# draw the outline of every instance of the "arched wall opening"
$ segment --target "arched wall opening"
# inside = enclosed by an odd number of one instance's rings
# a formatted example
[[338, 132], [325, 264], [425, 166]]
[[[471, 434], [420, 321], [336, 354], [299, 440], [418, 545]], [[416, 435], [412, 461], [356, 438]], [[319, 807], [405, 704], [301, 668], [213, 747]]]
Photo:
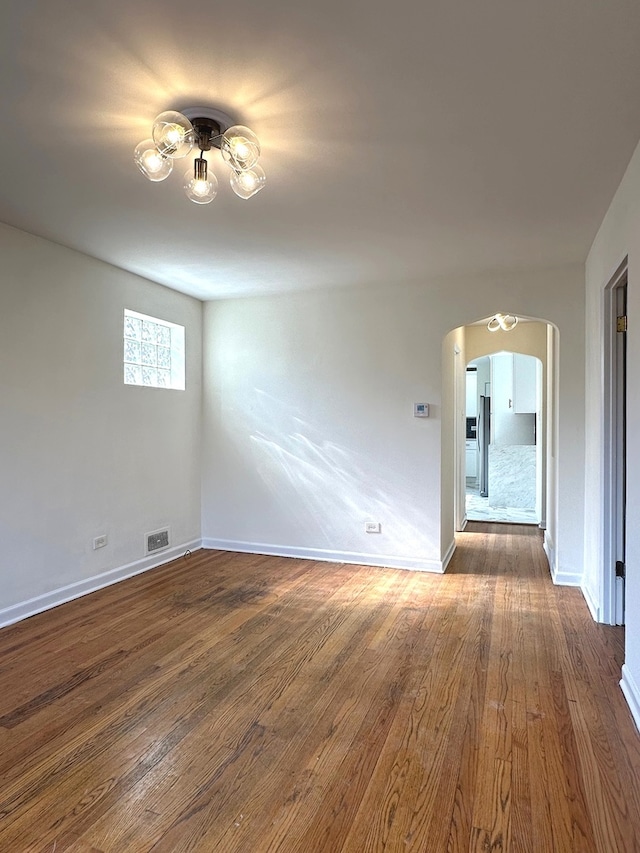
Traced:
[[541, 397], [539, 419], [537, 423], [539, 463], [537, 467], [540, 524], [545, 530], [545, 547], [553, 575], [556, 565], [558, 468], [556, 451], [558, 422], [558, 365], [559, 335], [557, 327], [546, 319], [521, 317], [518, 324], [513, 330], [492, 332], [487, 327], [488, 318], [472, 321], [449, 332], [443, 341], [443, 414], [442, 469], [442, 504], [443, 538], [446, 538], [445, 526], [456, 531], [462, 531], [466, 524], [465, 498], [466, 380], [466, 365], [473, 360], [499, 352], [506, 352], [532, 356], [539, 360]]

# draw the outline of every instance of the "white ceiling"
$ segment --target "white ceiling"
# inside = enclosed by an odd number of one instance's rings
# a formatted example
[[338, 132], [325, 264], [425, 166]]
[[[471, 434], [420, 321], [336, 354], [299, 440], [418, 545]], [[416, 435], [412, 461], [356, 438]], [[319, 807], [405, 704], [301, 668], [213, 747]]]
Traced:
[[[174, 0], [24, 0], [3, 3], [0, 12], [1, 220], [203, 299], [353, 284], [410, 281], [489, 269], [582, 262], [640, 136], [640, 3], [636, 0], [329, 0], [195, 0], [182, 6]], [[260, 138], [268, 184], [253, 200], [239, 200], [222, 181], [217, 199], [205, 208], [188, 203], [182, 192], [182, 163], [165, 183], [149, 184], [132, 164], [133, 147], [148, 134], [154, 116], [165, 109], [203, 104], [223, 108], [254, 129]], [[216, 163], [221, 179], [228, 170]]]

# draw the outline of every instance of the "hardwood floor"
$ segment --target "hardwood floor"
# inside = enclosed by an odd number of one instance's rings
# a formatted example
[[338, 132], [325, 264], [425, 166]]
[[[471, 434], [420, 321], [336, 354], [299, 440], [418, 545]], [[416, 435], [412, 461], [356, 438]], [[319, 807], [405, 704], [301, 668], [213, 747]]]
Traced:
[[192, 851], [315, 853], [510, 851], [517, 853], [618, 853], [640, 850], [640, 741], [618, 685], [623, 657], [623, 630], [593, 624], [579, 590], [552, 587], [537, 527], [470, 523], [445, 576], [307, 561], [203, 551], [0, 631], [0, 850], [4, 853], [98, 853]]

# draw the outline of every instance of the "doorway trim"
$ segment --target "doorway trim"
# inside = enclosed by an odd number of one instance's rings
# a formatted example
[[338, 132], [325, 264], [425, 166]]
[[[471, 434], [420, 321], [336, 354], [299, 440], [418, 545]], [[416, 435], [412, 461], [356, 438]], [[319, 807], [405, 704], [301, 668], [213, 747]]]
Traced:
[[456, 533], [464, 530], [467, 523], [465, 493], [463, 485], [465, 481], [465, 468], [462, 447], [461, 435], [464, 434], [461, 429], [462, 418], [464, 410], [465, 395], [461, 387], [465, 377], [464, 371], [461, 365], [462, 360], [460, 347], [455, 343], [454, 348], [454, 419], [453, 423], [454, 441], [454, 529]]
[[620, 485], [620, 474], [617, 464], [618, 430], [621, 425], [618, 407], [618, 372], [616, 342], [614, 324], [617, 313], [617, 290], [628, 282], [628, 259], [626, 256], [604, 289], [604, 306], [603, 315], [604, 325], [603, 348], [604, 352], [602, 448], [603, 456], [603, 551], [601, 588], [602, 592], [602, 608], [599, 621], [612, 625], [621, 623], [620, 586], [617, 581], [615, 571], [617, 542], [616, 537], [618, 515], [620, 511], [617, 498]]

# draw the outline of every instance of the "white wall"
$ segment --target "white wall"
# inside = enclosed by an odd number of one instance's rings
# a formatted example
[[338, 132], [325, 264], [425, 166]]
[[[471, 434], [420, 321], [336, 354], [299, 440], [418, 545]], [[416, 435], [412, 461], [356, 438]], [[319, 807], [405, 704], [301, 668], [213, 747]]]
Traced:
[[586, 362], [587, 383], [586, 388], [587, 420], [585, 468], [586, 495], [585, 510], [585, 593], [597, 617], [604, 600], [603, 547], [603, 504], [604, 482], [603, 455], [603, 402], [604, 396], [603, 351], [604, 325], [603, 317], [604, 289], [623, 260], [628, 254], [628, 301], [629, 331], [627, 335], [627, 361], [629, 366], [627, 392], [628, 453], [627, 460], [627, 513], [626, 651], [622, 685], [640, 727], [640, 447], [637, 442], [635, 427], [640, 417], [640, 375], [636, 366], [640, 363], [640, 194], [640, 146], [635, 153], [592, 246], [586, 265], [586, 327], [587, 339]]
[[[313, 293], [209, 303], [205, 307], [205, 366], [203, 490], [203, 537], [206, 544], [221, 547], [413, 566], [438, 570], [440, 563], [440, 354], [442, 333], [425, 318], [419, 291], [408, 291], [397, 301], [392, 289], [372, 292], [361, 291]], [[413, 418], [413, 402], [428, 402], [431, 407], [429, 419]], [[364, 521], [381, 521], [382, 534], [365, 534]]]
[[[175, 548], [200, 539], [201, 303], [103, 263], [4, 225], [0, 227], [0, 380], [1, 392], [0, 415], [0, 624], [4, 624], [149, 565], [145, 557], [143, 534], [169, 524]], [[123, 311], [125, 307], [186, 325], [187, 391], [180, 392], [123, 385], [122, 344]], [[109, 545], [94, 552], [93, 537], [107, 533]]]
[[[453, 397], [453, 340], [443, 363], [443, 341], [449, 331], [501, 310], [549, 320], [560, 328], [559, 415], [560, 514], [555, 557], [568, 578], [581, 577], [583, 522], [579, 508], [583, 494], [584, 341], [582, 325], [574, 321], [584, 301], [584, 280], [581, 266], [528, 273], [506, 273], [424, 283], [225, 301], [205, 305], [205, 369], [203, 460], [203, 538], [211, 546], [413, 566], [419, 568], [441, 569], [453, 536], [454, 457], [451, 444], [453, 414], [446, 416], [444, 404]], [[430, 402], [431, 418], [413, 419], [413, 402]], [[364, 520], [381, 521], [381, 535], [364, 534]]]
[[544, 364], [546, 363], [546, 323], [538, 322], [519, 322], [517, 326], [508, 332], [500, 331], [490, 332], [484, 323], [467, 327], [465, 334], [466, 338], [467, 354], [469, 361], [475, 361], [480, 357], [504, 351], [534, 356]]

